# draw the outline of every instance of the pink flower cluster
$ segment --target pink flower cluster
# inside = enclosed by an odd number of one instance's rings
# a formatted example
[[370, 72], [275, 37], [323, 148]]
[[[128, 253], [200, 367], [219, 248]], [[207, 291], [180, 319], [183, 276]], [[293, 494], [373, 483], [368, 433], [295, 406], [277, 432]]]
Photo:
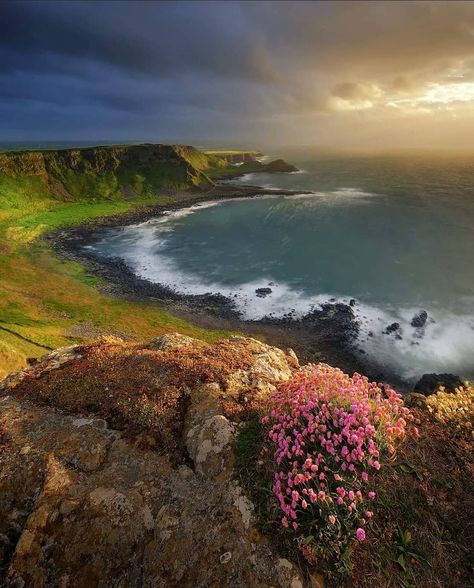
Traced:
[[394, 442], [405, 435], [407, 421], [412, 419], [410, 412], [403, 406], [401, 397], [389, 387], [369, 382], [367, 378], [356, 373], [351, 378], [338, 369], [319, 364], [297, 372], [290, 381], [280, 386], [270, 399], [271, 409], [270, 415], [263, 418], [262, 423], [270, 427], [268, 434], [274, 445], [275, 472], [273, 490], [283, 513], [282, 524], [314, 534], [321, 525], [330, 525], [332, 529], [354, 532], [357, 540], [365, 540], [364, 524], [374, 515], [368, 507], [368, 501], [376, 499], [376, 493], [370, 486], [372, 475], [379, 470], [384, 456], [395, 451]]

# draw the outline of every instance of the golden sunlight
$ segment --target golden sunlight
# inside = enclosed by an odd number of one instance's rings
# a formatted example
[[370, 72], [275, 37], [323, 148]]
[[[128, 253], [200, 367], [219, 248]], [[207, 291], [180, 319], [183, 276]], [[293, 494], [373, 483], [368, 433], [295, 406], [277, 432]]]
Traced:
[[463, 83], [433, 84], [427, 92], [417, 100], [421, 102], [437, 104], [448, 104], [454, 102], [466, 102], [474, 100], [474, 83], [470, 82]]

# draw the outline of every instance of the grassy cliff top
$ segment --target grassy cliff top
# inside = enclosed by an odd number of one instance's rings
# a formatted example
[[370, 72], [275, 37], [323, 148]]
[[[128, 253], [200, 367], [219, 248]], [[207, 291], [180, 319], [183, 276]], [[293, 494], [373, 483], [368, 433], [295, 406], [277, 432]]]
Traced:
[[52, 348], [72, 343], [88, 341], [101, 334], [116, 333], [132, 339], [155, 336], [168, 331], [178, 331], [212, 341], [223, 334], [198, 328], [177, 318], [155, 305], [126, 301], [104, 294], [102, 283], [77, 263], [58, 259], [41, 236], [51, 230], [78, 224], [94, 218], [123, 213], [141, 206], [171, 202], [173, 190], [194, 190], [214, 185], [203, 170], [211, 166], [208, 157], [192, 147], [183, 146], [139, 145], [41, 151], [9, 152], [0, 155], [0, 377], [25, 365], [27, 358], [40, 356]]

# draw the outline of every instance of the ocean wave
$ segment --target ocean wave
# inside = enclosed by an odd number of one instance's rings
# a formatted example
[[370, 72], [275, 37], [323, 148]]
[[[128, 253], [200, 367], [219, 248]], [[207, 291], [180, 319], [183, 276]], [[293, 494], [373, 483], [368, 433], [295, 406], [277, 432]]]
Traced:
[[[119, 231], [106, 233], [103, 240], [92, 245], [101, 255], [122, 258], [137, 276], [166, 286], [183, 295], [200, 295], [212, 293], [219, 293], [232, 300], [243, 319], [253, 321], [269, 316], [279, 318], [289, 314], [296, 319], [302, 317], [312, 310], [329, 301], [349, 304], [350, 296], [337, 296], [330, 292], [312, 295], [291, 285], [274, 279], [270, 272], [262, 272], [261, 278], [236, 285], [229, 285], [214, 281], [210, 282], [191, 272], [182, 271], [171, 257], [163, 253], [164, 247], [174, 226], [173, 220], [180, 220], [203, 209], [221, 205], [230, 200], [199, 203], [184, 209], [167, 211], [163, 216], [138, 224], [124, 227]], [[436, 303], [428, 304], [423, 308], [428, 312], [428, 320], [422, 330], [411, 326], [412, 317], [421, 309], [410, 305], [395, 308], [358, 301], [353, 310], [359, 325], [359, 334], [355, 346], [382, 367], [400, 375], [404, 380], [413, 381], [426, 372], [452, 372], [465, 377], [473, 374], [472, 358], [474, 354], [474, 315], [468, 311], [474, 307], [474, 300], [464, 300], [459, 314], [437, 307]], [[267, 195], [259, 198], [280, 198], [298, 199], [329, 205], [340, 202], [360, 203], [378, 196], [353, 188], [341, 188], [332, 192], [319, 192], [289, 196]], [[264, 298], [257, 296], [256, 289], [271, 287], [271, 292]], [[401, 326], [395, 332], [387, 334], [385, 329], [395, 322]], [[234, 202], [248, 199], [229, 199]]]
[[[428, 318], [425, 326], [421, 328], [412, 327], [411, 320], [420, 311], [420, 307], [405, 307], [398, 309], [386, 309], [359, 303], [356, 308], [356, 316], [360, 324], [358, 343], [363, 351], [383, 367], [388, 367], [399, 374], [407, 381], [415, 382], [423, 373], [437, 372], [454, 373], [463, 376], [473, 375], [472, 358], [474, 354], [474, 314], [469, 314], [448, 312], [444, 309], [426, 307]], [[399, 328], [391, 334], [387, 334], [386, 328], [398, 322]]]
[[285, 196], [285, 199], [292, 200], [314, 200], [321, 204], [338, 206], [343, 205], [354, 205], [370, 203], [373, 198], [379, 196], [378, 194], [366, 192], [358, 189], [348, 187], [350, 188], [342, 188], [332, 191], [317, 191], [306, 193], [296, 194]]

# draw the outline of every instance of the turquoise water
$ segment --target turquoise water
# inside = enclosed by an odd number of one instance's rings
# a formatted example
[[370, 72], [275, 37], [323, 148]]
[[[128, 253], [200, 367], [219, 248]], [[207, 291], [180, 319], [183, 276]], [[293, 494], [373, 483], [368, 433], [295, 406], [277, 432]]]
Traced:
[[[280, 316], [291, 310], [302, 316], [314, 306], [333, 298], [345, 301], [356, 298], [355, 312], [362, 325], [358, 345], [373, 359], [410, 380], [423, 373], [447, 371], [471, 378], [474, 372], [474, 158], [372, 157], [326, 158], [295, 162], [303, 172], [288, 174], [249, 174], [236, 182], [312, 192], [306, 195], [249, 199], [198, 206], [120, 231], [110, 231], [96, 247], [102, 254], [122, 257], [137, 274], [185, 293], [221, 292], [233, 298], [245, 318], [252, 320], [268, 315]], [[425, 328], [417, 329], [410, 324], [413, 315], [423, 309], [429, 313]], [[265, 298], [257, 297], [254, 289], [270, 285], [272, 293]], [[400, 323], [401, 332], [388, 335], [382, 332], [393, 322]]]

